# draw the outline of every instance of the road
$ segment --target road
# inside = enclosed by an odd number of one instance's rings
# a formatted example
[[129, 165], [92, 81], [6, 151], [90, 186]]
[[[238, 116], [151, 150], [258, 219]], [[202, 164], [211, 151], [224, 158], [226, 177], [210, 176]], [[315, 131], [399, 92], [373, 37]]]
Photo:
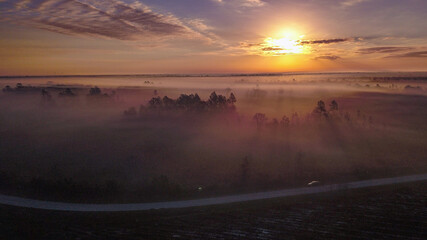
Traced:
[[114, 212], [137, 211], [160, 209], [165, 209], [182, 208], [203, 206], [224, 204], [249, 201], [275, 198], [320, 193], [344, 190], [395, 184], [427, 180], [427, 174], [422, 174], [418, 175], [414, 175], [398, 177], [377, 179], [351, 182], [348, 183], [325, 185], [313, 187], [306, 187], [280, 190], [254, 193], [233, 195], [227, 196], [207, 198], [191, 200], [160, 202], [146, 203], [118, 204], [86, 204], [43, 201], [25, 198], [9, 196], [0, 194], [0, 204], [21, 207], [38, 209], [62, 211], [91, 212]]

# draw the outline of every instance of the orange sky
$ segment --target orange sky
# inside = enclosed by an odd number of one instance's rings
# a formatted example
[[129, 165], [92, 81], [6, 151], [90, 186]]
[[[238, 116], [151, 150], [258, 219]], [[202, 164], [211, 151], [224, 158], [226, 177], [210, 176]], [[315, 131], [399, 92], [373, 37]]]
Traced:
[[306, 71], [427, 71], [427, 2], [416, 0], [401, 1], [393, 0], [328, 0], [320, 1], [228, 0], [185, 0], [170, 2], [148, 1], [86, 0], [79, 1], [39, 0], [25, 0], [19, 1], [1, 0], [0, 35], [0, 75], [134, 74], [145, 73], [244, 73]]

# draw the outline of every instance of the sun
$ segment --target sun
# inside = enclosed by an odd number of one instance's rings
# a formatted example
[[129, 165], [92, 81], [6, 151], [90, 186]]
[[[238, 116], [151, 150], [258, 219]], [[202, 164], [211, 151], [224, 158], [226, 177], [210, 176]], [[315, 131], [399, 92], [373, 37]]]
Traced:
[[305, 45], [301, 44], [304, 35], [300, 35], [293, 31], [286, 31], [281, 34], [281, 37], [277, 38], [269, 37], [263, 40], [265, 41], [261, 45], [261, 49], [264, 55], [270, 55], [277, 56], [291, 54], [306, 54], [310, 52], [310, 47]]

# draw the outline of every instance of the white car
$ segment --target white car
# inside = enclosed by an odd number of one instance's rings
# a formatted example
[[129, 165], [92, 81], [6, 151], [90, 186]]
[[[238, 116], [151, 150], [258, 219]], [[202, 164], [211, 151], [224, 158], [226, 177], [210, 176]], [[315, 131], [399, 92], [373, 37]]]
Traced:
[[316, 186], [320, 184], [320, 182], [318, 181], [312, 181], [306, 185], [311, 186]]

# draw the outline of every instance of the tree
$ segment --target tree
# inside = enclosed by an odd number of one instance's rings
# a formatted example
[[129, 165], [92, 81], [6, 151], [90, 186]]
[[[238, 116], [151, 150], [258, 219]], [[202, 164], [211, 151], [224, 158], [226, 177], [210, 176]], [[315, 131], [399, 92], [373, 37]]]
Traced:
[[218, 95], [217, 106], [221, 108], [222, 108], [226, 107], [227, 103], [227, 101], [226, 97], [222, 95]]
[[200, 102], [201, 100], [201, 99], [197, 93], [195, 93], [193, 98], [195, 102]]
[[321, 100], [319, 101], [318, 102], [316, 107], [313, 111], [312, 114], [319, 119], [323, 116], [327, 118], [328, 116], [328, 112], [327, 114], [325, 103]]
[[45, 89], [43, 88], [41, 92], [43, 98], [49, 99], [50, 101], [51, 96], [49, 92]]
[[89, 95], [92, 96], [96, 96], [101, 95], [101, 89], [96, 86], [92, 88], [90, 88]]
[[280, 123], [281, 126], [284, 127], [289, 127], [290, 123], [290, 119], [285, 115], [284, 115], [281, 120]]
[[230, 93], [230, 95], [227, 101], [229, 103], [233, 105], [237, 102], [237, 100], [234, 94], [232, 93]]
[[338, 103], [334, 100], [333, 100], [330, 105], [330, 111], [338, 111]]
[[11, 92], [14, 90], [8, 85], [3, 88], [3, 92]]
[[299, 117], [297, 112], [293, 113], [291, 118], [292, 124], [297, 125], [299, 124]]
[[271, 124], [270, 124], [273, 129], [277, 129], [277, 128], [279, 125], [279, 121], [275, 118], [273, 118], [271, 122]]
[[256, 122], [257, 126], [258, 129], [262, 127], [265, 123], [267, 120], [267, 118], [265, 114], [260, 113], [256, 113], [253, 118], [254, 121]]
[[162, 105], [162, 99], [159, 97], [153, 97], [149, 102], [149, 107], [152, 108], [160, 108]]
[[319, 111], [323, 112], [327, 112], [326, 111], [325, 103], [321, 100], [319, 102], [318, 100], [317, 107], [319, 110]]
[[163, 104], [165, 108], [169, 109], [174, 108], [176, 104], [175, 100], [172, 99], [166, 96], [164, 96], [162, 102], [163, 100]]
[[65, 96], [75, 96], [75, 95], [70, 88], [67, 88], [65, 89], [58, 94], [60, 97]]
[[208, 102], [210, 106], [212, 106], [216, 107], [218, 103], [218, 97], [216, 93], [217, 92], [212, 92], [209, 98]]

